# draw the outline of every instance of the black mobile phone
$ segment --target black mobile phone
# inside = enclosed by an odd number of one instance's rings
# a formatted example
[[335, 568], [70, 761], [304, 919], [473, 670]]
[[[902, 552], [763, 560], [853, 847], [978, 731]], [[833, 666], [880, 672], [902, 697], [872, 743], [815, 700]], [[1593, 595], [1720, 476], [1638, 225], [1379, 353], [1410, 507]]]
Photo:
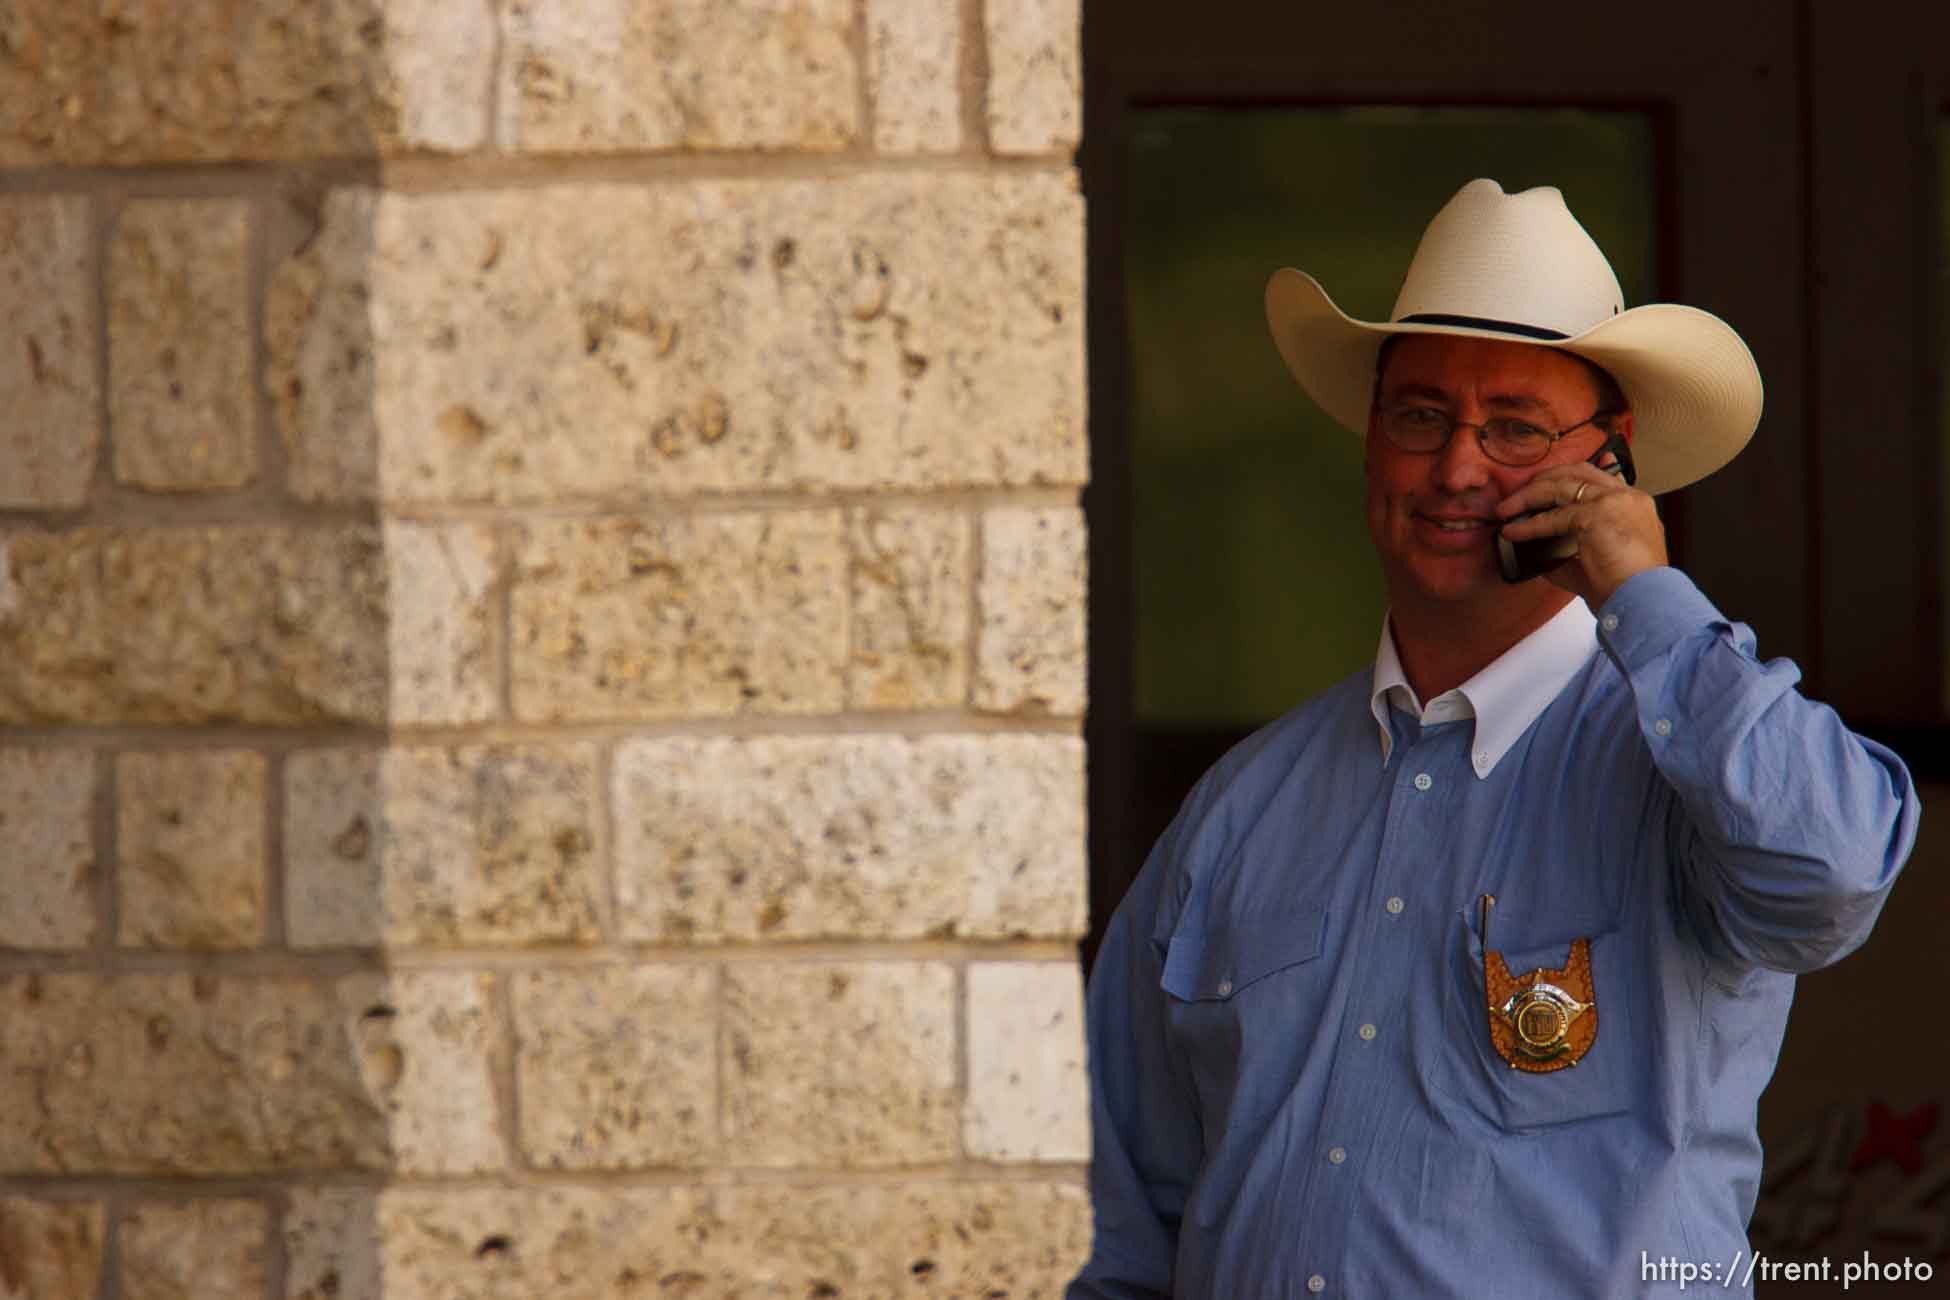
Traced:
[[[1497, 544], [1501, 574], [1506, 582], [1517, 583], [1542, 575], [1577, 554], [1578, 548], [1575, 536], [1559, 535], [1519, 542], [1511, 542], [1498, 531]], [[1628, 485], [1636, 483], [1636, 470], [1626, 439], [1613, 433], [1587, 462], [1623, 479]], [[1542, 512], [1532, 511], [1512, 518], [1511, 522]], [[1600, 464], [1608, 453], [1615, 458], [1611, 465]]]

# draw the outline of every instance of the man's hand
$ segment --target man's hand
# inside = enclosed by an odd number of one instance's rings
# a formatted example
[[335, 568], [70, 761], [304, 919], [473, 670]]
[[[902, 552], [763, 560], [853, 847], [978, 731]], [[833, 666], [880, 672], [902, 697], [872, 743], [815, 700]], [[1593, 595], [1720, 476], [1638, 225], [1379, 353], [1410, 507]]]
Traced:
[[1575, 536], [1579, 553], [1545, 575], [1553, 583], [1584, 598], [1594, 613], [1622, 583], [1640, 571], [1669, 563], [1662, 526], [1652, 496], [1585, 462], [1555, 466], [1540, 473], [1497, 505], [1496, 512], [1503, 520], [1530, 511], [1543, 512], [1505, 526], [1502, 535], [1515, 542], [1560, 535]]

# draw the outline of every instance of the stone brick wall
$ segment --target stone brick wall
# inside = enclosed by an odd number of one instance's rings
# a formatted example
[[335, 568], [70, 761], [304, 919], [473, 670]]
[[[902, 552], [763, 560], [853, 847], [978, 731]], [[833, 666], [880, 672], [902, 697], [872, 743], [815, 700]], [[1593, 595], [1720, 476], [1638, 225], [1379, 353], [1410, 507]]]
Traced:
[[1083, 219], [1071, 161], [1079, 127], [1078, 0], [21, 0], [0, 10], [0, 1299], [1055, 1295], [1088, 1246], [1088, 1124], [1074, 940], [1083, 927]]

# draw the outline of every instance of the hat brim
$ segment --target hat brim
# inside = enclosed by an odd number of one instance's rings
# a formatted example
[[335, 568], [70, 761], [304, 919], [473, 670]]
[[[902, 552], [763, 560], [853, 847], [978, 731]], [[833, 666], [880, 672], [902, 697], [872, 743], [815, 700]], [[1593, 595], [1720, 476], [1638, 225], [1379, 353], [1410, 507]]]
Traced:
[[1581, 333], [1564, 339], [1535, 339], [1495, 329], [1435, 324], [1360, 321], [1341, 311], [1313, 277], [1288, 267], [1275, 273], [1266, 287], [1267, 319], [1280, 355], [1302, 388], [1335, 420], [1359, 434], [1366, 432], [1378, 352], [1387, 337], [1409, 334], [1439, 334], [1532, 344], [1570, 352], [1603, 367], [1617, 381], [1633, 411], [1633, 448], [1640, 488], [1655, 495], [1687, 486], [1725, 466], [1745, 447], [1757, 427], [1763, 404], [1762, 380], [1750, 350], [1733, 329], [1711, 313], [1679, 304], [1651, 304], [1624, 311]]

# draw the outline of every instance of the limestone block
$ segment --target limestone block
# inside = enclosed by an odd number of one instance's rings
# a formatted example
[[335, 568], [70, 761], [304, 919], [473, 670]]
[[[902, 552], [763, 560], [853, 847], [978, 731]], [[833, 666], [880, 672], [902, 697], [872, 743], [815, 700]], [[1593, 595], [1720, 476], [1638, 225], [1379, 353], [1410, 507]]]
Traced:
[[[290, 1192], [282, 1233], [287, 1265], [285, 1300], [385, 1300], [378, 1234], [379, 1193], [368, 1187], [295, 1187]], [[465, 1277], [465, 1268], [455, 1273]]]
[[1075, 963], [977, 962], [967, 968], [968, 1096], [963, 1118], [964, 1149], [971, 1158], [998, 1161], [1088, 1161], [1091, 1153], [1090, 1103], [1085, 1061], [1081, 972]]
[[269, 1215], [261, 1201], [211, 1198], [177, 1203], [147, 1202], [132, 1206], [121, 1225], [118, 1248], [122, 1300], [205, 1300], [210, 1297], [259, 1297], [266, 1287]]
[[109, 295], [110, 413], [116, 479], [139, 488], [188, 490], [231, 488], [247, 483], [255, 473], [255, 407], [247, 259], [249, 238], [248, 203], [231, 200], [134, 200], [122, 212], [110, 252]]
[[505, 50], [501, 66], [498, 133], [502, 147], [520, 152], [697, 149], [835, 150], [858, 136], [858, 69], [851, 49], [852, 0], [509, 0], [504, 16]]
[[426, 969], [349, 977], [337, 991], [343, 1020], [352, 1022], [362, 1074], [370, 1094], [385, 1112], [393, 1167], [403, 1174], [427, 1176], [479, 1173], [506, 1168], [509, 1153], [503, 1138], [495, 1074], [508, 1049], [500, 1030], [500, 1016], [492, 1004], [496, 976], [462, 971]]
[[119, 942], [126, 947], [253, 948], [264, 939], [266, 762], [258, 753], [235, 750], [198, 751], [119, 755], [116, 764], [120, 908]]
[[1080, 0], [984, 0], [988, 27], [989, 80], [987, 98], [990, 140], [998, 154], [1070, 153], [1081, 135], [1081, 93]]
[[336, 498], [364, 491], [371, 453], [382, 493], [393, 502], [639, 500], [645, 493], [1079, 483], [1085, 478], [1082, 209], [1069, 175], [927, 171], [816, 179], [737, 180], [518, 189], [486, 194], [351, 196], [328, 203], [320, 237], [276, 278], [268, 324], [271, 378], [299, 492]]
[[962, 706], [967, 688], [972, 559], [968, 520], [958, 514], [935, 510], [876, 508], [852, 512], [848, 520], [852, 625], [847, 702], [863, 709], [942, 709]]
[[[0, 508], [55, 508], [79, 506], [85, 502], [102, 435], [99, 405], [97, 318], [91, 263], [91, 205], [83, 196], [0, 195], [0, 299], [8, 304], [0, 322], [0, 407], [8, 416], [0, 425]], [[0, 73], [0, 123], [4, 123], [13, 100]], [[0, 16], [0, 67], [7, 57], [6, 19]], [[7, 152], [9, 132], [0, 124], [0, 156]]]
[[597, 849], [595, 754], [590, 746], [511, 745], [455, 749], [330, 750], [299, 752], [288, 759], [285, 832], [289, 939], [297, 947], [493, 945], [591, 941], [598, 937], [596, 908], [602, 868]]
[[243, 526], [218, 528], [82, 529], [69, 532], [0, 531], [0, 723], [243, 723], [383, 722], [387, 702], [385, 570], [379, 531], [366, 525], [279, 529]]
[[64, 0], [27, 0], [8, 9], [0, 52], [0, 166], [310, 158], [473, 148], [483, 140], [494, 39], [490, 0], [204, 0], [195, 22], [183, 22], [176, 6], [158, 1], [80, 6]]
[[958, 1153], [953, 970], [941, 963], [740, 963], [724, 969], [723, 1096], [726, 1159], [732, 1164], [767, 1166], [819, 1165], [876, 1166], [928, 1163], [951, 1159]]
[[512, 594], [511, 690], [516, 718], [531, 721], [828, 711], [841, 707], [846, 657], [844, 536], [839, 511], [806, 511], [537, 521], [519, 531]]
[[493, 532], [482, 525], [389, 522], [384, 526], [391, 618], [389, 625], [390, 721], [399, 724], [455, 724], [491, 720], [496, 712], [496, 680], [491, 638], [496, 614], [491, 595], [496, 579]]
[[513, 992], [522, 1145], [530, 1162], [543, 1168], [636, 1169], [658, 1166], [697, 1166], [716, 1156], [716, 971], [700, 964], [530, 972], [516, 977]]
[[87, 946], [98, 924], [93, 895], [97, 866], [91, 822], [96, 780], [96, 759], [86, 751], [0, 749], [0, 864], [7, 864], [6, 887], [0, 890], [0, 948], [71, 949]]
[[1070, 1184], [1012, 1181], [993, 1183], [927, 1183], [908, 1186], [653, 1188], [393, 1189], [380, 1198], [379, 1228], [387, 1287], [424, 1300], [527, 1300], [543, 1295], [584, 1300], [638, 1295], [876, 1297], [926, 1295], [1056, 1300], [1089, 1252], [1091, 1213], [1085, 1189]]
[[293, 752], [285, 763], [284, 825], [286, 937], [294, 948], [377, 946], [387, 938], [385, 880], [382, 862], [384, 815], [381, 753], [363, 748]]
[[612, 805], [616, 825], [619, 926], [625, 938], [646, 941], [710, 942], [761, 939], [1076, 936], [1086, 924], [1083, 745], [1073, 737], [1008, 735], [915, 737], [858, 735], [813, 737], [667, 737], [626, 742], [616, 751]]
[[301, 501], [345, 504], [370, 502], [379, 492], [378, 438], [374, 407], [374, 352], [371, 285], [376, 194], [366, 189], [340, 189], [327, 194], [315, 235], [298, 253], [275, 267], [266, 290], [264, 313], [265, 384], [287, 460], [287, 489]]
[[0, 1173], [221, 1175], [292, 1169], [381, 1169], [391, 1164], [387, 1113], [374, 1091], [391, 1066], [386, 1058], [373, 1061], [370, 1086], [358, 1030], [370, 1000], [342, 1007], [333, 984], [307, 980], [174, 975], [35, 974], [0, 978], [0, 1060], [6, 1061], [9, 1104], [0, 1108]]
[[868, 0], [868, 24], [875, 109], [874, 147], [886, 153], [953, 152], [962, 146], [960, 111], [961, 0]]
[[1072, 507], [1047, 508], [1004, 508], [988, 512], [982, 517], [981, 580], [977, 598], [981, 618], [977, 640], [974, 700], [979, 709], [1076, 717], [1084, 712], [1086, 691], [1086, 538], [1082, 511]]
[[94, 1297], [100, 1288], [106, 1230], [104, 1205], [97, 1201], [49, 1201], [18, 1197], [0, 1197], [0, 1300], [63, 1300], [68, 1297]]

